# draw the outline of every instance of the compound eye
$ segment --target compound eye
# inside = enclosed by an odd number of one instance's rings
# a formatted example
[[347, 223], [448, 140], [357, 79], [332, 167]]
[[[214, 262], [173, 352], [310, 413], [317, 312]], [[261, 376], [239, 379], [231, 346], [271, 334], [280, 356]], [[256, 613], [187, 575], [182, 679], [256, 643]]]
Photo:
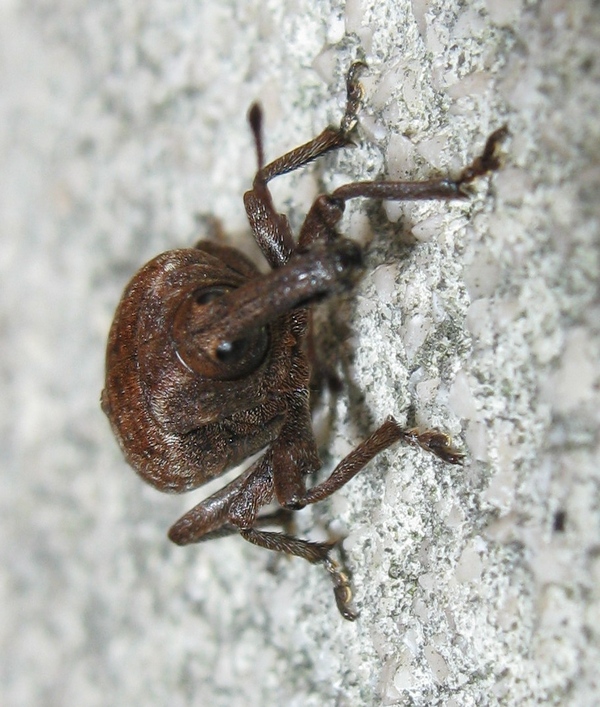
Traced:
[[265, 326], [244, 337], [231, 342], [227, 341], [221, 342], [216, 348], [214, 356], [218, 362], [220, 371], [219, 378], [231, 380], [244, 377], [255, 371], [264, 360], [268, 347], [269, 339]]
[[[196, 332], [188, 324], [204, 311], [209, 314], [210, 307], [235, 288], [227, 286], [212, 286], [196, 290], [182, 305], [176, 317], [175, 337], [178, 356], [186, 366], [203, 377], [221, 380], [236, 380], [247, 376], [254, 372], [264, 361], [269, 345], [269, 336], [266, 326], [253, 330], [233, 341], [219, 341], [210, 336], [210, 328], [202, 328]], [[219, 319], [213, 326], [218, 325]]]
[[232, 364], [239, 360], [247, 354], [251, 344], [251, 341], [248, 337], [231, 342], [223, 342], [217, 346], [216, 353], [216, 358], [224, 364]]
[[221, 286], [216, 286], [212, 287], [204, 288], [195, 291], [193, 297], [196, 305], [203, 306], [212, 302], [233, 289], [233, 288]]

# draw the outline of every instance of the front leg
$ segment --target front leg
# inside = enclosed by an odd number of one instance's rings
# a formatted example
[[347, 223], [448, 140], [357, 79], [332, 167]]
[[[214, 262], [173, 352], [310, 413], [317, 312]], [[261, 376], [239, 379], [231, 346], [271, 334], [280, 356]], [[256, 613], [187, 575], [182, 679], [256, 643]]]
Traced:
[[287, 218], [276, 211], [267, 183], [275, 177], [291, 172], [309, 163], [327, 153], [352, 144], [350, 136], [357, 122], [357, 115], [361, 102], [363, 91], [358, 79], [359, 75], [366, 65], [361, 62], [355, 62], [351, 66], [346, 78], [347, 96], [346, 109], [339, 128], [328, 127], [309, 142], [294, 149], [264, 166], [264, 150], [262, 130], [262, 110], [258, 104], [252, 105], [248, 116], [256, 146], [258, 169], [253, 184], [253, 188], [244, 195], [244, 203], [253, 234], [266, 259], [272, 267], [279, 267], [288, 261], [296, 248], [294, 240]]

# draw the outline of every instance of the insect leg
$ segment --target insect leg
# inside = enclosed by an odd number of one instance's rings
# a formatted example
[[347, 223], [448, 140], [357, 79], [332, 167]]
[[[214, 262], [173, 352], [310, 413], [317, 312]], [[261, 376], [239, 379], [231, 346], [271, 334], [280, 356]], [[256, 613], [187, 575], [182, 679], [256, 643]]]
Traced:
[[439, 200], [463, 199], [469, 196], [468, 186], [475, 180], [500, 167], [498, 148], [500, 143], [508, 133], [507, 127], [503, 126], [489, 136], [482, 152], [472, 163], [465, 167], [457, 178], [441, 178], [422, 181], [380, 181], [356, 182], [341, 186], [328, 195], [322, 195], [317, 198], [308, 213], [300, 232], [299, 241], [300, 248], [304, 248], [317, 239], [333, 240], [337, 238], [335, 227], [343, 215], [346, 201], [353, 198], [362, 197], [384, 200], [396, 200], [401, 201], [434, 199]]
[[[334, 543], [322, 543], [305, 540], [283, 533], [259, 530], [260, 526], [273, 523], [286, 509], [269, 515], [257, 516], [258, 509], [271, 501], [273, 494], [273, 452], [271, 448], [252, 468], [251, 473], [245, 476], [243, 483], [237, 488], [236, 496], [227, 509], [227, 520], [218, 532], [222, 534], [231, 534], [235, 526], [243, 538], [256, 545], [277, 552], [281, 552], [302, 558], [314, 564], [322, 563], [330, 574], [334, 585], [334, 593], [338, 609], [347, 620], [355, 620], [356, 614], [348, 607], [352, 597], [352, 593], [347, 575], [330, 554]], [[219, 537], [213, 533], [212, 537]]]
[[330, 151], [352, 144], [351, 134], [357, 122], [357, 114], [361, 104], [363, 93], [362, 87], [358, 79], [359, 75], [366, 66], [363, 62], [355, 62], [350, 67], [346, 79], [347, 98], [345, 112], [339, 128], [328, 127], [316, 137], [304, 144], [292, 150], [263, 167], [261, 163], [262, 147], [262, 140], [260, 136], [261, 126], [260, 109], [257, 104], [253, 105], [249, 114], [259, 156], [259, 169], [255, 177], [254, 186], [258, 184], [265, 184], [272, 179], [295, 170], [307, 164]]
[[[270, 454], [266, 452], [262, 457], [255, 462], [242, 474], [217, 492], [194, 507], [178, 520], [170, 529], [168, 535], [170, 540], [179, 545], [185, 545], [228, 535], [239, 532], [238, 516], [246, 514], [250, 525], [254, 523], [259, 508], [270, 502], [273, 494]], [[243, 511], [239, 511], [241, 506], [245, 507]]]
[[508, 135], [507, 127], [503, 126], [489, 136], [483, 151], [472, 163], [465, 167], [457, 178], [453, 179], [446, 178], [434, 179], [418, 182], [383, 181], [359, 182], [344, 185], [335, 190], [329, 197], [334, 201], [339, 200], [343, 201], [361, 196], [386, 200], [415, 200], [463, 198], [469, 195], [468, 187], [475, 179], [500, 168], [500, 160], [498, 152], [499, 143]]
[[362, 88], [357, 77], [365, 65], [357, 61], [351, 66], [347, 76], [347, 98], [346, 109], [339, 128], [328, 127], [314, 139], [294, 149], [264, 166], [264, 151], [262, 133], [262, 111], [259, 105], [255, 104], [251, 107], [248, 115], [256, 146], [258, 168], [253, 184], [253, 188], [244, 195], [244, 202], [248, 218], [257, 242], [271, 266], [276, 267], [286, 262], [295, 250], [295, 244], [287, 219], [275, 209], [267, 184], [273, 178], [295, 170], [331, 151], [352, 144], [350, 135], [357, 122], [356, 116], [362, 99]]
[[352, 592], [350, 582], [343, 568], [329, 555], [335, 543], [320, 543], [301, 539], [281, 533], [263, 531], [252, 528], [240, 530], [241, 535], [248, 541], [256, 545], [270, 550], [282, 552], [302, 558], [313, 564], [322, 563], [330, 574], [334, 585], [334, 594], [337, 606], [343, 617], [351, 621], [356, 619], [357, 615], [349, 606], [352, 599]]
[[422, 432], [413, 428], [402, 428], [393, 417], [389, 418], [340, 462], [326, 480], [308, 490], [303, 499], [293, 499], [298, 507], [317, 502], [326, 498], [346, 484], [373, 458], [396, 442], [401, 440], [419, 447], [434, 454], [441, 459], [451, 464], [459, 464], [463, 458], [463, 454], [451, 446], [451, 441], [448, 435], [436, 430], [426, 430]]

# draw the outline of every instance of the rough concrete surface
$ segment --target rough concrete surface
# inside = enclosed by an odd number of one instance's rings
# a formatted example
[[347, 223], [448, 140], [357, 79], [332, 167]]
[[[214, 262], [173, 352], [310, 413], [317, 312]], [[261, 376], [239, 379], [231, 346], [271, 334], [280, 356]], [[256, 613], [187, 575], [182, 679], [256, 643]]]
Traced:
[[[3, 705], [110, 705], [346, 707], [380, 705], [598, 705], [600, 621], [599, 366], [600, 6], [590, 0], [382, 0], [144, 0], [8, 0], [0, 5], [1, 452], [0, 701]], [[172, 498], [144, 485], [123, 461], [98, 404], [106, 336], [121, 290], [138, 267], [161, 250], [193, 244], [211, 213], [221, 219], [233, 242], [251, 246], [241, 199], [256, 163], [245, 115], [251, 101], [260, 97], [266, 111], [267, 154], [273, 158], [339, 119], [343, 108], [343, 76], [352, 59], [363, 54], [369, 65], [357, 148], [329, 157], [273, 187], [279, 204], [297, 228], [316, 193], [347, 181], [385, 177], [406, 179], [456, 171], [476, 154], [493, 128], [509, 124], [504, 171], [478, 184], [473, 200], [461, 203], [380, 204], [362, 200], [350, 206], [341, 229], [366, 245], [368, 271], [357, 290], [320, 316], [327, 351], [347, 376], [343, 392], [320, 416], [327, 469], [388, 415], [449, 431], [468, 455], [464, 467], [451, 467], [401, 444], [381, 456], [333, 498], [299, 515], [298, 532], [307, 537], [343, 534], [360, 620], [345, 623], [336, 612], [327, 573], [300, 560], [279, 560], [235, 537], [181, 550], [164, 537], [170, 523], [220, 484]]]

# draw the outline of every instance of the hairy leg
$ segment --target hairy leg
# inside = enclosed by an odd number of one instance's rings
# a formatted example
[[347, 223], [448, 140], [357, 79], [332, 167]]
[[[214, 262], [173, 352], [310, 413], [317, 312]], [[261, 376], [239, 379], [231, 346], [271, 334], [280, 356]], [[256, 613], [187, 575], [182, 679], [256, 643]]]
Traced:
[[330, 194], [319, 196], [311, 208], [302, 226], [299, 238], [300, 249], [305, 248], [318, 239], [329, 241], [337, 239], [336, 227], [344, 212], [345, 202], [353, 198], [362, 197], [383, 200], [405, 201], [434, 199], [439, 200], [464, 199], [469, 195], [468, 186], [475, 180], [499, 168], [500, 164], [499, 151], [499, 144], [508, 134], [507, 126], [503, 126], [495, 131], [488, 137], [483, 151], [472, 163], [465, 167], [456, 179], [443, 178], [420, 181], [382, 181], [356, 182], [341, 186]]
[[258, 168], [253, 184], [253, 188], [244, 195], [245, 208], [255, 238], [271, 267], [278, 267], [287, 262], [297, 248], [287, 220], [285, 216], [277, 212], [267, 185], [271, 179], [295, 170], [329, 152], [351, 144], [350, 135], [357, 122], [356, 117], [362, 97], [362, 88], [358, 80], [359, 73], [366, 66], [358, 61], [351, 66], [347, 76], [347, 98], [346, 109], [339, 128], [328, 127], [319, 135], [307, 143], [294, 149], [264, 166], [264, 151], [262, 133], [262, 110], [258, 104], [254, 104], [249, 111], [249, 120], [256, 146]]

